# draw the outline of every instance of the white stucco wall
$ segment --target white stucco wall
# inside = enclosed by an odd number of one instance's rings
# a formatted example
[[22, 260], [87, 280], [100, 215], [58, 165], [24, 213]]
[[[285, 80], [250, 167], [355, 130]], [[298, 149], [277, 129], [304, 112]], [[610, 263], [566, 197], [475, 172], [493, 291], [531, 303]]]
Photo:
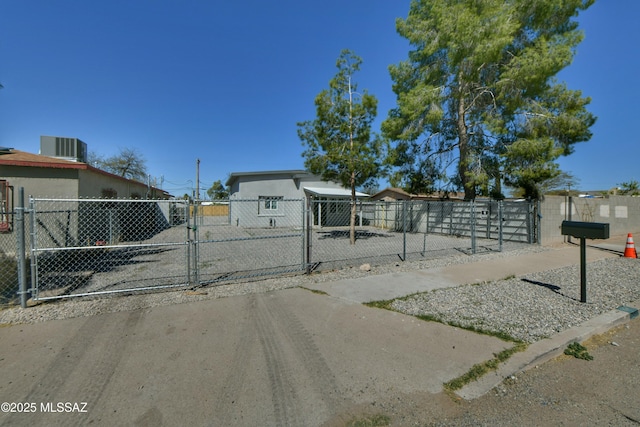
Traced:
[[[306, 197], [303, 187], [328, 188], [343, 188], [338, 184], [331, 182], [324, 182], [319, 177], [294, 171], [284, 171], [280, 173], [269, 172], [264, 174], [249, 174], [236, 176], [230, 186], [230, 219], [232, 224], [245, 227], [301, 227], [304, 215], [304, 201]], [[265, 209], [264, 200], [260, 199], [267, 197], [280, 198], [277, 202], [277, 209]]]

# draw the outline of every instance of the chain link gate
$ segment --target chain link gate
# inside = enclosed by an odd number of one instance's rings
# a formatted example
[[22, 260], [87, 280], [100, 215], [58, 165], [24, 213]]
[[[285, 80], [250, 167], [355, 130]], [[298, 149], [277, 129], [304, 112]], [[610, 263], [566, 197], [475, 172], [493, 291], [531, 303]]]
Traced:
[[31, 198], [29, 203], [31, 255], [32, 297], [35, 301], [58, 298], [187, 286], [190, 282], [188, 264], [190, 248], [188, 203], [180, 200], [63, 199], [49, 199]]
[[52, 199], [32, 198], [28, 209], [31, 220], [31, 245], [32, 299], [37, 300], [175, 288], [186, 288], [260, 276], [304, 271], [305, 266], [304, 217], [304, 200], [272, 200], [265, 209], [263, 200], [242, 200], [208, 205], [181, 200]]
[[264, 198], [262, 199], [232, 199], [227, 202], [219, 202], [206, 205], [197, 204], [192, 207], [194, 236], [195, 244], [193, 269], [196, 283], [203, 285], [255, 277], [305, 271], [305, 201], [300, 199]]

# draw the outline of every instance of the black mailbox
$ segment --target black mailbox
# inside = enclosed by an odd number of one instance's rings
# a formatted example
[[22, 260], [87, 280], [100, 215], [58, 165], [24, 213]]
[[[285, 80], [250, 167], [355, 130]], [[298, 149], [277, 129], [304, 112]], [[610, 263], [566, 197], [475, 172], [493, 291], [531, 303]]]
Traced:
[[599, 239], [609, 239], [609, 223], [603, 223], [581, 222], [575, 221], [562, 221], [561, 230], [562, 235], [566, 235], [578, 238]]
[[580, 238], [580, 265], [581, 287], [581, 302], [586, 303], [587, 299], [586, 261], [586, 239], [609, 239], [609, 223], [599, 223], [568, 221], [563, 221], [561, 227], [561, 234], [579, 238]]

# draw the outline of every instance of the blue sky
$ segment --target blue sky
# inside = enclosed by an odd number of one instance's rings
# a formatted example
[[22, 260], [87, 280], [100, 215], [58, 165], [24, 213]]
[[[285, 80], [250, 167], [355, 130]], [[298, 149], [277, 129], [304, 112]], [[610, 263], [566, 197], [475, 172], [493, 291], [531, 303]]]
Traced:
[[[293, 0], [228, 2], [208, 0], [5, 0], [0, 18], [0, 82], [5, 86], [0, 92], [0, 145], [37, 153], [40, 135], [78, 137], [87, 143], [89, 150], [108, 157], [125, 148], [135, 148], [145, 159], [150, 173], [168, 191], [180, 196], [195, 186], [196, 159], [200, 159], [200, 188], [205, 189], [232, 172], [303, 168], [302, 148], [295, 123], [315, 118], [313, 99], [336, 73], [335, 62], [341, 50], [348, 47], [364, 59], [361, 71], [356, 77], [357, 84], [379, 98], [378, 118], [374, 131], [396, 103], [387, 67], [406, 58], [409, 46], [395, 31], [395, 18], [407, 16], [410, 0], [339, 0], [305, 1]], [[636, 128], [638, 114], [640, 59], [638, 53], [640, 0], [599, 0], [578, 18], [586, 36], [572, 65], [560, 74], [560, 79], [593, 99], [590, 109], [598, 118], [591, 141], [577, 145], [574, 155], [560, 160], [561, 168], [577, 176], [582, 190], [605, 189], [639, 177], [640, 141]]]

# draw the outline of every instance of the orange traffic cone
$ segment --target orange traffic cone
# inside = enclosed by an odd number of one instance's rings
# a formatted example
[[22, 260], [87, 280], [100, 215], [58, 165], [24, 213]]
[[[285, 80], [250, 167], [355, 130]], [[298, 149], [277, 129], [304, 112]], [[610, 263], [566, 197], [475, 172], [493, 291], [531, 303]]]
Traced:
[[626, 245], [624, 253], [624, 257], [631, 258], [637, 258], [637, 253], [634, 245], [633, 238], [631, 233], [629, 233], [627, 239]]

